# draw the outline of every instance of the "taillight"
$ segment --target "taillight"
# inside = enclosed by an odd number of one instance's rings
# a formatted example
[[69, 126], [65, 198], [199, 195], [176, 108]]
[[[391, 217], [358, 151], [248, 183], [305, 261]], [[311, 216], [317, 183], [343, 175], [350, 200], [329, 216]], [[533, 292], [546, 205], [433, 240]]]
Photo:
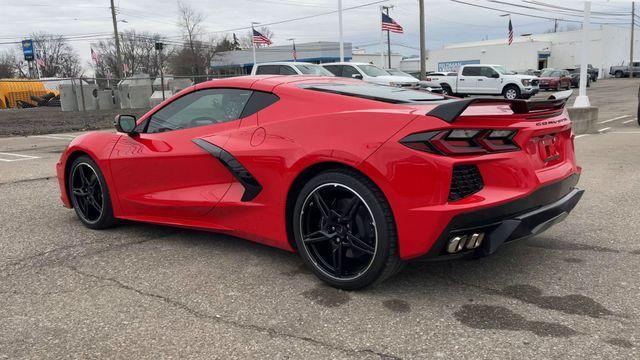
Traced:
[[413, 149], [444, 155], [468, 155], [515, 151], [520, 149], [513, 139], [517, 132], [516, 130], [469, 129], [451, 129], [412, 134], [400, 140], [401, 143]]

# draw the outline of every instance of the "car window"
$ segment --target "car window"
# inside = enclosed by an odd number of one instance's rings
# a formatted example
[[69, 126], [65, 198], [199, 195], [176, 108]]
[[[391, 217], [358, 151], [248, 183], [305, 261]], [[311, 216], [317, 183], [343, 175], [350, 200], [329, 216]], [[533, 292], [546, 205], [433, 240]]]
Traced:
[[295, 75], [299, 74], [290, 66], [286, 65], [280, 65], [279, 68], [279, 74], [282, 75]]
[[560, 71], [556, 70], [546, 70], [541, 73], [541, 76], [546, 77], [556, 77], [560, 76]]
[[480, 70], [480, 76], [483, 76], [489, 78], [493, 77], [494, 74], [496, 74], [496, 71], [490, 67], [481, 67]]
[[328, 66], [323, 66], [323, 67], [334, 75], [337, 76], [341, 76], [342, 72], [342, 68], [340, 66], [336, 65], [326, 65]]
[[345, 65], [343, 66], [342, 67], [342, 72], [341, 76], [343, 77], [352, 78], [352, 75], [356, 74], [360, 74], [356, 68], [355, 70], [355, 67], [349, 65]]
[[275, 75], [280, 74], [278, 65], [258, 65], [258, 67], [256, 73], [258, 75]]
[[462, 73], [463, 76], [481, 76], [481, 67], [464, 67]]
[[173, 101], [152, 115], [147, 126], [146, 133], [155, 133], [184, 129], [231, 121], [239, 118], [244, 108], [252, 93], [252, 90], [240, 89], [206, 89], [187, 94]]
[[334, 76], [331, 72], [321, 66], [308, 64], [298, 64], [294, 66], [303, 74], [310, 75], [330, 76]]
[[374, 77], [383, 76], [389, 75], [390, 74], [386, 71], [374, 65], [358, 65], [359, 69], [363, 72], [368, 76]]

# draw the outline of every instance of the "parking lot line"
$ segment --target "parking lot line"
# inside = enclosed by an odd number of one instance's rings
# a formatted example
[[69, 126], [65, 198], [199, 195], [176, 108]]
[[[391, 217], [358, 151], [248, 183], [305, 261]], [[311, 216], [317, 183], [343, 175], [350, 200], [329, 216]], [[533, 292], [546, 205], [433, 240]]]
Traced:
[[576, 135], [575, 138], [576, 139], [590, 135], [588, 134], [582, 134], [580, 135]]
[[624, 124], [626, 124], [637, 120], [637, 118], [632, 118], [634, 119], [630, 119], [622, 122]]
[[630, 115], [624, 115], [610, 119], [599, 122], [598, 123], [598, 124], [602, 124], [618, 120], [626, 118], [632, 116]]
[[17, 154], [0, 152], [0, 161], [7, 162], [21, 161], [26, 160], [38, 159], [41, 157], [36, 156]]
[[598, 132], [604, 132], [611, 129], [611, 127], [604, 127], [606, 128], [599, 129]]
[[39, 138], [43, 138], [61, 140], [73, 140], [78, 135], [36, 135], [31, 137]]

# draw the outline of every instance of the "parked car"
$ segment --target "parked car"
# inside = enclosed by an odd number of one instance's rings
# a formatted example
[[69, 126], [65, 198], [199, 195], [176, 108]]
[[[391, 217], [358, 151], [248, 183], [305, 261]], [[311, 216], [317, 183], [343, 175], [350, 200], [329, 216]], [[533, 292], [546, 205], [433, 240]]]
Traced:
[[435, 93], [442, 93], [443, 91], [441, 86], [436, 82], [431, 81], [429, 78], [425, 78], [425, 80], [420, 80], [419, 73], [408, 73], [401, 70], [392, 68], [385, 70], [392, 75], [401, 76], [413, 77], [419, 80], [419, 85], [421, 90], [429, 91]]
[[542, 90], [554, 90], [559, 91], [563, 89], [570, 89], [572, 84], [571, 78], [569, 72], [565, 70], [549, 68], [543, 71], [539, 79], [539, 88]]
[[[571, 86], [577, 88], [579, 87], [580, 79], [580, 68], [568, 68], [564, 70], [569, 71], [569, 75], [571, 80]], [[590, 87], [592, 80], [590, 73], [587, 77], [587, 82], [585, 86]]]
[[[121, 219], [226, 233], [299, 254], [304, 263], [319, 278], [334, 287], [351, 290], [381, 282], [398, 272], [407, 260], [428, 260], [491, 255], [505, 244], [539, 234], [566, 218], [585, 192], [576, 186], [582, 169], [576, 164], [570, 118], [563, 109], [569, 96], [506, 108], [513, 100], [491, 99], [451, 100], [427, 92], [381, 86], [349, 79], [279, 76], [246, 76], [204, 82], [185, 89], [137, 119], [131, 115], [117, 115], [114, 131], [87, 132], [71, 141], [56, 165], [60, 198], [65, 207], [74, 209], [80, 222], [94, 231], [114, 226]], [[73, 228], [67, 236], [84, 237], [87, 233]], [[161, 256], [162, 248], [148, 248]], [[66, 223], [67, 216], [55, 216]]]
[[[609, 74], [617, 78], [628, 77], [629, 77], [630, 73], [630, 69], [628, 65], [623, 65], [619, 66], [611, 66], [610, 69]], [[634, 77], [640, 76], [640, 62], [633, 62], [633, 71]]]
[[479, 64], [465, 65], [460, 68], [455, 76], [446, 76], [438, 77], [444, 92], [448, 94], [455, 94], [463, 96], [468, 95], [503, 95], [506, 99], [529, 98], [534, 95], [539, 91], [538, 84], [538, 78], [534, 76], [515, 74], [509, 71], [501, 65]]
[[[587, 64], [587, 72], [590, 76], [590, 78], [592, 82], [596, 82], [598, 80], [599, 74], [599, 69], [592, 66], [594, 65], [590, 64]], [[578, 64], [579, 65], [575, 65], [575, 69], [580, 69], [580, 65]]]
[[364, 80], [364, 81], [381, 85], [385, 85], [410, 88], [419, 88], [419, 80], [411, 76], [404, 76], [392, 75], [384, 69], [368, 63], [342, 62], [337, 62], [322, 64], [324, 68], [332, 73], [336, 76]]
[[316, 64], [305, 62], [272, 62], [268, 63], [262, 63], [254, 65], [252, 69], [251, 75], [300, 75], [323, 76], [334, 76], [334, 75], [322, 67]]

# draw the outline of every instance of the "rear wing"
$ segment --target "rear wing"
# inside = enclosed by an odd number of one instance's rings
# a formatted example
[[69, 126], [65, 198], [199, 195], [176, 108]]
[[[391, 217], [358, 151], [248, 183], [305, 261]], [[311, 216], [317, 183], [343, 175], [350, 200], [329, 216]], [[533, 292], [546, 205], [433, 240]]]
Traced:
[[567, 90], [565, 91], [557, 92], [549, 96], [547, 100], [541, 100], [531, 101], [518, 99], [514, 100], [487, 98], [474, 98], [457, 100], [444, 103], [436, 107], [427, 113], [427, 115], [436, 117], [448, 123], [453, 123], [467, 108], [473, 104], [489, 103], [496, 104], [508, 104], [514, 114], [550, 115], [564, 108], [567, 101], [574, 91]]

